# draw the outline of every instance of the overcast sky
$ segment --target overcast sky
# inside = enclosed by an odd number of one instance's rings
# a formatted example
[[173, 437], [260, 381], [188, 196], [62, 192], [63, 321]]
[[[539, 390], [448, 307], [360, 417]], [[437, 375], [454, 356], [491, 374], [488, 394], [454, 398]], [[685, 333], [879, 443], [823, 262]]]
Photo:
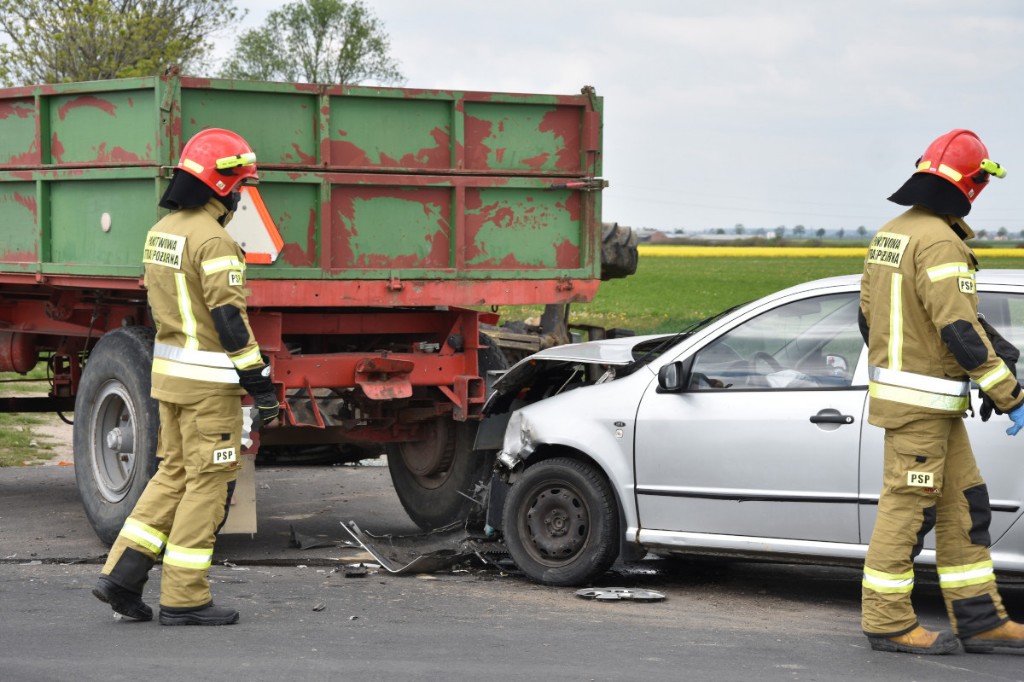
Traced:
[[[904, 181], [930, 140], [956, 127], [974, 129], [988, 146], [991, 158], [1008, 168], [1008, 178], [991, 182], [967, 219], [975, 230], [1024, 230], [1024, 3], [1020, 0], [855, 0], [622, 0], [365, 0], [384, 23], [408, 87], [571, 94], [590, 84], [604, 97], [604, 177], [611, 183], [604, 196], [604, 219], [638, 227], [699, 231], [708, 228], [796, 226], [855, 229], [862, 224], [872, 231], [902, 209], [885, 200]], [[281, 1], [257, 0], [237, 3], [250, 9], [244, 25], [255, 26]]]

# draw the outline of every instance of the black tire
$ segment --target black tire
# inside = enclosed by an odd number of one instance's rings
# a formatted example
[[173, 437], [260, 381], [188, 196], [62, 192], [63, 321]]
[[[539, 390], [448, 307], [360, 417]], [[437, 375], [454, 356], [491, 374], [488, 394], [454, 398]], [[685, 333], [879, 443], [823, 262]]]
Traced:
[[157, 467], [156, 451], [159, 422], [158, 403], [150, 397], [153, 344], [153, 331], [144, 327], [127, 327], [110, 331], [100, 338], [89, 355], [76, 396], [73, 436], [76, 483], [87, 517], [95, 532], [104, 543], [112, 544]]
[[611, 279], [628, 277], [636, 273], [638, 265], [638, 236], [632, 228], [614, 223], [602, 223], [601, 263], [601, 280], [606, 281]]
[[[424, 427], [425, 437], [416, 442], [390, 444], [386, 447], [388, 465], [395, 490], [406, 513], [422, 530], [434, 530], [471, 517], [475, 513], [483, 514], [484, 510], [470, 499], [476, 497], [477, 486], [488, 479], [496, 457], [496, 452], [473, 451], [477, 422], [456, 422], [447, 418], [439, 418]], [[481, 333], [478, 361], [480, 375], [486, 379], [488, 371], [508, 369], [508, 360], [492, 339]]]
[[427, 424], [423, 428], [424, 437], [417, 441], [387, 445], [387, 461], [393, 484], [402, 506], [415, 524], [424, 530], [433, 530], [467, 518], [481, 507], [472, 501], [478, 484], [486, 480], [494, 463], [495, 454], [473, 451], [477, 422], [457, 422], [443, 416]]
[[602, 473], [587, 463], [566, 458], [556, 458], [539, 463], [526, 469], [521, 478], [511, 486], [503, 509], [503, 521], [505, 544], [517, 566], [531, 579], [542, 584], [561, 586], [574, 586], [584, 584], [604, 573], [616, 561], [620, 545], [618, 508], [612, 489]]

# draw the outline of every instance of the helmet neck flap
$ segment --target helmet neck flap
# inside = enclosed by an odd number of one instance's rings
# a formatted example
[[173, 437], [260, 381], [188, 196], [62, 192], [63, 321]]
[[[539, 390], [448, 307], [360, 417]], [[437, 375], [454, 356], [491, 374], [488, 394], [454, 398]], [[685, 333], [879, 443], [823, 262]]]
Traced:
[[895, 192], [887, 199], [897, 204], [905, 206], [912, 206], [916, 205], [925, 207], [940, 215], [951, 215], [962, 218], [969, 214], [972, 204], [962, 192], [951, 183], [936, 175], [915, 173]]

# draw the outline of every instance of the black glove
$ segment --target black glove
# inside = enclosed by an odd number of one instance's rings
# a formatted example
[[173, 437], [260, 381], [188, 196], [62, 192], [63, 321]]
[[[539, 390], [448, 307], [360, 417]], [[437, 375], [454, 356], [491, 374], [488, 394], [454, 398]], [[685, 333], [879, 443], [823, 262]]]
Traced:
[[979, 390], [979, 395], [981, 399], [981, 404], [979, 410], [979, 415], [982, 421], [985, 422], [989, 419], [994, 411], [998, 414], [1003, 414], [995, 406], [994, 401], [983, 391]]
[[280, 406], [270, 378], [270, 365], [237, 371], [240, 385], [253, 397], [255, 405], [259, 413], [259, 423], [253, 423], [257, 427], [268, 424], [273, 421], [279, 416]]
[[257, 429], [270, 423], [279, 417], [280, 407], [278, 399], [275, 393], [260, 393], [253, 396], [254, 402], [257, 409], [259, 418], [258, 423], [254, 419], [254, 425]]
[[[979, 314], [979, 322], [986, 334], [996, 354], [1006, 365], [1012, 375], [1016, 377], [1016, 364], [1020, 357], [1020, 352], [1015, 346], [1004, 338], [983, 316]], [[981, 399], [981, 405], [979, 409], [979, 414], [983, 422], [988, 420], [994, 412], [1000, 415], [1004, 413], [995, 406], [994, 401], [983, 391], [979, 390], [979, 395]]]

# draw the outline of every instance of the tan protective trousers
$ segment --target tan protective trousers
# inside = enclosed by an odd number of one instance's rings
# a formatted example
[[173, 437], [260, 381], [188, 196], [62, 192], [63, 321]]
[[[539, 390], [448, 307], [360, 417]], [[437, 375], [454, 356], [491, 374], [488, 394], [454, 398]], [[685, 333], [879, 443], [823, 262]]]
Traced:
[[188, 406], [164, 402], [159, 403], [160, 425], [157, 453], [161, 460], [158, 470], [147, 486], [113, 545], [102, 573], [123, 587], [140, 593], [149, 569], [161, 555], [163, 563], [160, 602], [162, 606], [184, 608], [206, 605], [212, 601], [207, 574], [211, 563], [216, 534], [224, 519], [229, 486], [236, 478], [241, 465], [241, 398], [236, 395], [208, 397]]
[[919, 624], [910, 600], [914, 582], [913, 560], [922, 549], [925, 535], [934, 527], [936, 532], [936, 559], [941, 589], [953, 631], [961, 637], [969, 637], [1002, 624], [1008, 619], [996, 585], [989, 548], [991, 511], [986, 487], [975, 461], [962, 418], [919, 420], [897, 429], [887, 429], [885, 435], [883, 484], [877, 517], [865, 563], [862, 593], [862, 628], [867, 635], [895, 636], [910, 631]]

